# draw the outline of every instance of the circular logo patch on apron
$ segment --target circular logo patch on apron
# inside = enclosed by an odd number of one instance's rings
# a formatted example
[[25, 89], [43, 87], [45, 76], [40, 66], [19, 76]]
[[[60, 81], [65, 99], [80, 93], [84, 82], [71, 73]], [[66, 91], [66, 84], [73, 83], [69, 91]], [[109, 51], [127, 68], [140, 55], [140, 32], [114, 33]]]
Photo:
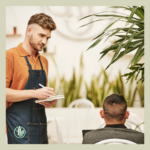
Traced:
[[15, 137], [19, 138], [23, 138], [25, 136], [26, 132], [26, 130], [21, 126], [19, 126], [14, 129], [14, 133]]

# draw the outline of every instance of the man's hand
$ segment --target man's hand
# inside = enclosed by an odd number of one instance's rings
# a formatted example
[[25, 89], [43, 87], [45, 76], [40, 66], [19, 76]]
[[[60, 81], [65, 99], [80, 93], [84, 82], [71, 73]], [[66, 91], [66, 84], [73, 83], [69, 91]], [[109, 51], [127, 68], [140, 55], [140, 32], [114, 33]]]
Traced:
[[[54, 96], [55, 95], [54, 90], [53, 88], [45, 87], [35, 90], [35, 97], [39, 99], [45, 99], [51, 96]], [[55, 100], [50, 102], [46, 101], [38, 103], [40, 104], [46, 107], [46, 108], [50, 108], [54, 106], [57, 101], [58, 100]]]
[[55, 95], [54, 90], [53, 88], [47, 87], [42, 87], [44, 88], [37, 89], [35, 90], [34, 97], [35, 98], [41, 99], [45, 99], [51, 96], [54, 96]]
[[50, 102], [46, 101], [38, 103], [40, 104], [46, 107], [46, 108], [50, 108], [54, 106], [57, 101], [58, 100], [55, 100]]
[[44, 88], [36, 89], [37, 90], [32, 89], [28, 90], [29, 89], [25, 90], [15, 90], [10, 88], [6, 88], [6, 101], [9, 102], [17, 102], [22, 101], [33, 98], [41, 99], [45, 99], [51, 96], [54, 96], [55, 95], [54, 90], [53, 88], [47, 87], [42, 87]]

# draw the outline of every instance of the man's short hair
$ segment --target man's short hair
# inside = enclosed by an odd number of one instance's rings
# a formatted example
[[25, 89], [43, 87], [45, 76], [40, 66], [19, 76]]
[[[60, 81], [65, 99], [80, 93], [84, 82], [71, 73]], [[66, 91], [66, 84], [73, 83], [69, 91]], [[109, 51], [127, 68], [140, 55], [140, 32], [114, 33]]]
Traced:
[[105, 98], [107, 99], [104, 100], [103, 107], [104, 113], [106, 120], [122, 121], [125, 115], [127, 109], [127, 105], [126, 101], [122, 95], [114, 94], [111, 95]]
[[51, 31], [56, 29], [56, 25], [52, 18], [49, 16], [43, 13], [38, 13], [40, 14], [36, 14], [30, 17], [30, 20], [28, 21], [28, 25], [33, 24], [37, 24], [42, 27], [42, 28], [51, 30]]

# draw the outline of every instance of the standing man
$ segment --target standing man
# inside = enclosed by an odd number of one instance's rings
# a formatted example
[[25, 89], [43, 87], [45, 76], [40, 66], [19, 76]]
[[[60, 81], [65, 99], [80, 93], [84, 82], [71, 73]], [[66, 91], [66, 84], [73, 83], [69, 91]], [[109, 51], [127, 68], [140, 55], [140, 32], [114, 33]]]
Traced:
[[[32, 16], [28, 22], [26, 33], [24, 41], [14, 48], [10, 49], [6, 51], [6, 117], [7, 129], [6, 129], [8, 140], [8, 144], [48, 144], [47, 129], [47, 121], [45, 113], [45, 107], [48, 108], [52, 107], [57, 101], [36, 103], [35, 102], [36, 99], [45, 99], [49, 97], [54, 95], [54, 89], [45, 86], [49, 86], [48, 85], [48, 63], [47, 59], [38, 53], [42, 50], [46, 44], [49, 38], [51, 38], [51, 32], [56, 29], [56, 25], [52, 18], [44, 13], [39, 13], [41, 14], [36, 14]], [[46, 87], [43, 88], [39, 87], [39, 83]]]

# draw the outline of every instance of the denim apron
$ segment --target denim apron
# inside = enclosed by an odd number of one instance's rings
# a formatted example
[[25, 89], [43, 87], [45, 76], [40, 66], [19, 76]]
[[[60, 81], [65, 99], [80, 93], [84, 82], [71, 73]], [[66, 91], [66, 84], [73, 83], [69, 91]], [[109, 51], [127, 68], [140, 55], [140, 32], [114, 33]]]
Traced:
[[[6, 116], [7, 128], [8, 134], [7, 132], [8, 140], [8, 144], [48, 144], [47, 129], [47, 121], [45, 113], [45, 108], [44, 106], [37, 103], [35, 103], [36, 98], [32, 98], [30, 99], [18, 102], [15, 102], [10, 106], [6, 109]], [[41, 70], [32, 70], [31, 66], [28, 60], [27, 56], [25, 56], [25, 59], [29, 69], [28, 72], [29, 72], [29, 76], [26, 84], [23, 90], [28, 89], [37, 89], [42, 88], [38, 85], [40, 83], [45, 86], [46, 86], [46, 75], [39, 57], [38, 56], [41, 67]]]

